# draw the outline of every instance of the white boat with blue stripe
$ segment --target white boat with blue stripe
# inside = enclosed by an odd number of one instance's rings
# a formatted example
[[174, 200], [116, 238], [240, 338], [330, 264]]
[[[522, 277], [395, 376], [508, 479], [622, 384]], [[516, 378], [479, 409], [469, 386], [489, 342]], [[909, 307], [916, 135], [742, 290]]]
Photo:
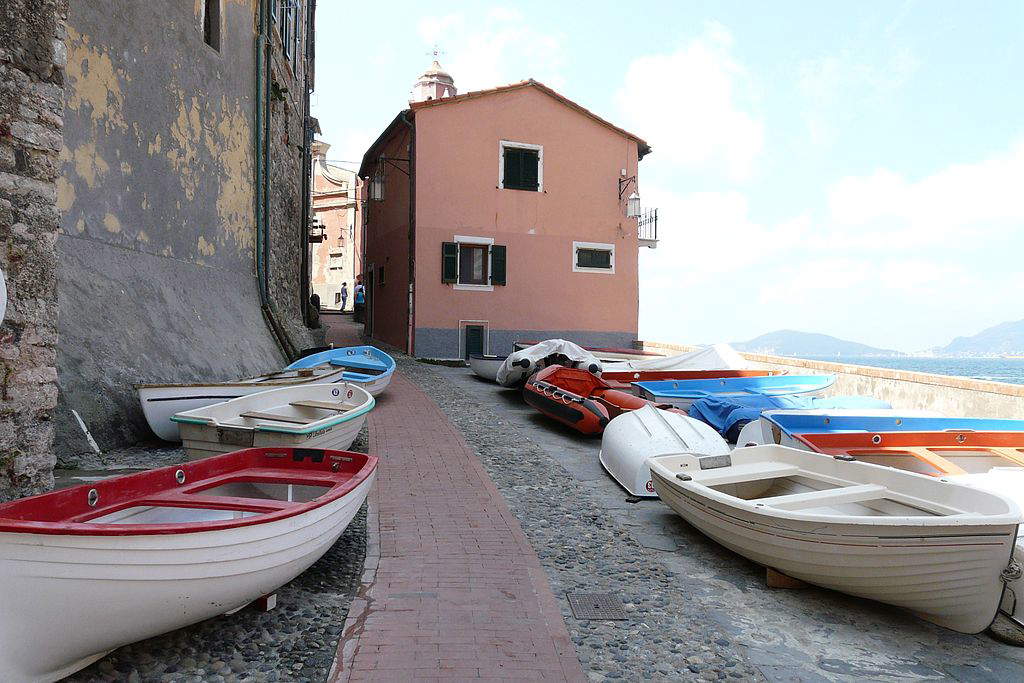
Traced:
[[380, 395], [389, 385], [396, 366], [394, 359], [382, 350], [372, 346], [364, 345], [331, 349], [306, 356], [287, 366], [285, 370], [331, 367], [345, 369], [341, 379], [347, 382], [356, 383], [374, 396]]
[[695, 400], [714, 397], [765, 396], [816, 394], [832, 386], [836, 379], [835, 375], [777, 375], [775, 376], [729, 377], [710, 379], [643, 381], [633, 383], [639, 396], [658, 403], [667, 403], [687, 411]]
[[367, 413], [374, 407], [375, 401], [368, 391], [354, 383], [340, 383], [281, 388], [257, 393], [174, 415], [171, 419], [179, 425], [184, 449], [191, 460], [244, 448], [293, 447], [347, 450], [355, 439], [365, 422]]

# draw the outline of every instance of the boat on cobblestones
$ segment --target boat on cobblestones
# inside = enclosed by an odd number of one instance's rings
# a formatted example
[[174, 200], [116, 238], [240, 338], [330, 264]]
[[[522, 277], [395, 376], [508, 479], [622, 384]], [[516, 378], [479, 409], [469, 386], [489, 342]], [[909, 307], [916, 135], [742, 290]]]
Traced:
[[367, 413], [374, 407], [375, 401], [368, 391], [352, 383], [337, 383], [273, 389], [174, 415], [171, 419], [180, 425], [183, 446], [188, 456], [193, 459], [250, 447], [294, 447], [348, 449], [365, 423]]
[[[587, 435], [593, 435], [601, 433], [610, 420], [624, 413], [655, 404], [628, 393], [614, 389], [593, 373], [583, 370], [554, 365], [542, 370], [528, 380], [522, 391], [525, 401], [549, 417]], [[656, 407], [672, 410], [671, 406], [664, 405]]]
[[1002, 495], [948, 480], [861, 462], [845, 455], [838, 458], [782, 446], [770, 445], [739, 448], [728, 455], [701, 456], [688, 453], [649, 459], [653, 485], [662, 500], [693, 526], [722, 545], [755, 562], [805, 582], [904, 608], [935, 624], [964, 633], [979, 633], [991, 624], [1004, 597], [1005, 582], [1013, 571], [1011, 555], [1022, 513], [1014, 501]]
[[238, 609], [288, 583], [320, 558], [339, 538], [365, 500], [373, 482], [377, 458], [363, 454], [332, 450], [271, 448], [243, 450], [199, 461], [94, 482], [0, 505], [0, 681], [56, 681], [92, 663], [113, 649]]
[[729, 445], [714, 429], [702, 422], [674, 411], [661, 410], [649, 405], [613, 418], [604, 430], [599, 459], [605, 470], [632, 495], [640, 497], [657, 497], [651, 478], [649, 459], [682, 453], [698, 453], [704, 455], [727, 455], [730, 451]]
[[559, 339], [550, 339], [517, 351], [509, 355], [498, 369], [496, 376], [497, 383], [510, 388], [520, 386], [533, 374], [547, 367], [554, 365], [584, 369], [592, 373], [600, 373], [601, 363], [593, 354], [571, 342]]
[[778, 376], [735, 377], [698, 380], [669, 380], [633, 383], [641, 397], [661, 403], [670, 403], [686, 412], [695, 400], [712, 397], [752, 396], [756, 395], [771, 396], [805, 394], [814, 394], [830, 387], [835, 381], [835, 375], [782, 375]]
[[476, 354], [469, 354], [469, 363], [470, 367], [475, 374], [482, 378], [493, 382], [497, 382], [497, 374], [504, 362], [507, 356]]
[[340, 368], [344, 370], [343, 381], [357, 384], [374, 396], [379, 396], [389, 385], [396, 366], [394, 359], [388, 354], [376, 347], [364, 345], [358, 346], [336, 348], [308, 355], [288, 365], [284, 370], [291, 370], [317, 368]]
[[230, 382], [170, 384], [134, 384], [147, 423], [156, 436], [166, 441], [180, 441], [179, 425], [170, 419], [176, 413], [195, 409], [273, 388], [339, 382], [344, 380], [344, 368], [324, 367], [281, 371]]

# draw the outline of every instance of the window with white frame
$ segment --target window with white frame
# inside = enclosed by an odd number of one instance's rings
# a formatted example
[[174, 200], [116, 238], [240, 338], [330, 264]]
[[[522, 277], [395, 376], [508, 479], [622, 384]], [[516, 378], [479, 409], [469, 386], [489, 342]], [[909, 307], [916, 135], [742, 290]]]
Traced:
[[526, 143], [501, 140], [499, 144], [499, 188], [543, 192], [543, 146]]
[[328, 265], [329, 269], [342, 269], [344, 266], [344, 252], [339, 250], [340, 251], [331, 251], [329, 255], [329, 261]]
[[446, 242], [442, 244], [442, 282], [453, 285], [455, 289], [474, 289], [492, 291], [495, 285], [504, 286], [506, 282], [506, 247], [502, 245], [495, 245], [493, 238], [456, 235], [454, 242]]
[[615, 273], [615, 244], [584, 242], [573, 241], [572, 263], [574, 272], [590, 272]]

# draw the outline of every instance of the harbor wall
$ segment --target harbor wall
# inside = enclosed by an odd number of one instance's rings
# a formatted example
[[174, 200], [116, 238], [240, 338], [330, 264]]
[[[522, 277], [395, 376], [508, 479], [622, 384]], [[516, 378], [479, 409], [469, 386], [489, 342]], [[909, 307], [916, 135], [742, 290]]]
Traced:
[[[740, 353], [757, 368], [786, 370], [791, 374], [814, 374], [831, 373], [837, 376], [836, 383], [824, 393], [829, 396], [848, 395], [861, 395], [873, 397], [891, 403], [894, 408], [928, 410], [952, 416], [1024, 419], [1024, 385], [1020, 385], [967, 378], [815, 360], [747, 353]], [[670, 354], [691, 351], [698, 347], [654, 342], [641, 342], [641, 349]]]
[[56, 346], [57, 342], [57, 260], [54, 244], [60, 219], [55, 205], [63, 122], [63, 69], [65, 64], [64, 21], [67, 11], [67, 0], [6, 0], [0, 9], [0, 266], [6, 282], [6, 311], [0, 327], [0, 501], [52, 487], [53, 480], [53, 413], [57, 400]]
[[67, 25], [66, 107], [61, 176], [57, 181], [57, 203], [63, 215], [58, 241], [61, 342], [57, 362], [60, 386], [56, 447], [59, 457], [72, 464], [76, 453], [90, 449], [73, 409], [103, 451], [153, 439], [131, 386], [135, 383], [221, 381], [278, 369], [288, 362], [279, 337], [266, 325], [265, 310], [271, 311], [290, 344], [299, 349], [319, 344], [319, 337], [305, 327], [302, 267], [305, 246], [303, 142], [307, 117], [303, 87], [305, 50], [292, 42], [294, 64], [284, 58], [280, 35], [271, 25], [269, 164], [271, 182], [268, 195], [268, 306], [262, 306], [255, 265], [259, 250], [257, 164], [262, 146], [257, 128], [257, 1], [225, 0], [215, 21], [217, 45], [208, 44], [204, 31], [204, 3], [173, 0], [95, 2], [72, 0]]

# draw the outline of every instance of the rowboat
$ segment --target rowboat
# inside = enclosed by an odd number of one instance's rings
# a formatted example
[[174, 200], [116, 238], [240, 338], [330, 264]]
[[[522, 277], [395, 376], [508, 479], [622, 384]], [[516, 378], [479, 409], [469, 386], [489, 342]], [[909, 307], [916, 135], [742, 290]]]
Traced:
[[82, 668], [120, 646], [233, 611], [291, 581], [323, 555], [341, 535], [366, 498], [374, 479], [377, 457], [351, 452], [277, 448], [244, 450], [203, 460], [85, 484], [0, 505], [0, 681], [55, 681]]
[[396, 366], [394, 359], [383, 351], [372, 346], [356, 346], [331, 349], [306, 356], [287, 366], [284, 370], [291, 370], [324, 367], [342, 368], [345, 370], [342, 379], [347, 382], [356, 383], [374, 396], [380, 395], [389, 385]]
[[615, 373], [638, 372], [717, 370], [745, 370], [750, 369], [748, 362], [727, 344], [716, 344], [702, 347], [693, 351], [671, 356], [656, 355], [644, 357], [636, 357], [606, 363], [605, 371]]
[[482, 378], [493, 382], [497, 382], [497, 375], [498, 371], [508, 356], [487, 355], [479, 354], [469, 354], [469, 363], [470, 367], [475, 374]]
[[178, 384], [134, 384], [146, 421], [155, 435], [166, 441], [181, 441], [178, 425], [170, 419], [176, 413], [195, 409], [273, 388], [339, 382], [344, 380], [344, 368], [322, 367], [281, 371], [230, 382]]
[[774, 396], [754, 395], [744, 396], [710, 397], [694, 401], [689, 410], [689, 415], [705, 422], [713, 427], [730, 441], [739, 443], [738, 436], [744, 426], [752, 421], [758, 420], [763, 412], [780, 410], [795, 411], [828, 410], [844, 409], [849, 410], [891, 410], [891, 405], [881, 400], [859, 396], [816, 397], [812, 396], [788, 395]]
[[632, 393], [636, 391], [633, 383], [666, 380], [709, 380], [734, 377], [758, 377], [787, 374], [786, 370], [724, 369], [715, 370], [678, 370], [656, 371], [636, 371], [618, 372], [605, 370], [601, 372], [601, 378], [614, 388]]
[[[651, 351], [621, 347], [601, 347], [578, 345], [572, 342], [568, 342], [594, 356], [602, 363], [644, 359], [664, 358], [663, 354]], [[537, 341], [514, 341], [513, 346], [513, 353], [545, 342]]]
[[581, 368], [593, 373], [599, 373], [602, 365], [595, 356], [577, 345], [561, 339], [550, 339], [510, 354], [498, 369], [495, 380], [503, 386], [513, 387], [522, 385], [526, 379], [538, 371], [552, 365], [560, 365], [568, 367]]
[[800, 448], [807, 447], [796, 435], [811, 433], [844, 432], [883, 432], [914, 431], [923, 432], [959, 430], [988, 431], [1024, 431], [1024, 420], [946, 417], [930, 411], [901, 410], [775, 410], [762, 412], [761, 419], [750, 423], [743, 428], [737, 442], [742, 445], [777, 444]]
[[610, 420], [624, 413], [653, 404], [649, 401], [612, 388], [599, 377], [588, 371], [556, 365], [552, 365], [538, 372], [527, 381], [523, 389], [524, 400], [544, 414], [584, 434], [593, 435], [601, 433]]
[[659, 410], [649, 404], [644, 407], [623, 414], [611, 420], [604, 431], [599, 459], [605, 470], [624, 488], [632, 495], [640, 497], [657, 497], [651, 479], [649, 459], [682, 453], [698, 453], [706, 455], [727, 455], [730, 451], [728, 444], [715, 430], [702, 422], [673, 411]]
[[782, 375], [777, 376], [743, 377], [731, 377], [708, 380], [669, 380], [645, 382], [633, 382], [640, 396], [660, 403], [670, 403], [679, 409], [688, 410], [695, 400], [711, 397], [728, 397], [762, 395], [772, 396], [816, 393], [825, 390], [835, 382], [835, 375]]
[[1009, 566], [1021, 512], [1015, 503], [1002, 495], [941, 479], [843, 458], [838, 459], [793, 448], [772, 445], [738, 448], [727, 456], [676, 455], [650, 459], [653, 486], [664, 502], [705, 535], [748, 559], [805, 582], [904, 608], [935, 624], [964, 633], [977, 633], [988, 627], [997, 613], [1004, 591], [1003, 573]]
[[[853, 457], [858, 460], [942, 478], [1004, 495], [1024, 507], [1024, 432], [1004, 431], [992, 432], [951, 430], [939, 432], [902, 431], [898, 432], [826, 432], [799, 434], [795, 436], [803, 447], [822, 453], [840, 457]], [[1001, 610], [1015, 622], [1024, 627], [1024, 573], [1018, 571], [1007, 583], [1008, 589]], [[1014, 559], [1019, 566], [1024, 566], [1024, 539], [1019, 534], [1014, 551]]]
[[273, 389], [174, 415], [171, 419], [180, 425], [183, 445], [187, 456], [193, 459], [250, 447], [294, 447], [348, 449], [365, 423], [366, 415], [374, 406], [375, 401], [368, 391], [353, 383], [337, 383]]

